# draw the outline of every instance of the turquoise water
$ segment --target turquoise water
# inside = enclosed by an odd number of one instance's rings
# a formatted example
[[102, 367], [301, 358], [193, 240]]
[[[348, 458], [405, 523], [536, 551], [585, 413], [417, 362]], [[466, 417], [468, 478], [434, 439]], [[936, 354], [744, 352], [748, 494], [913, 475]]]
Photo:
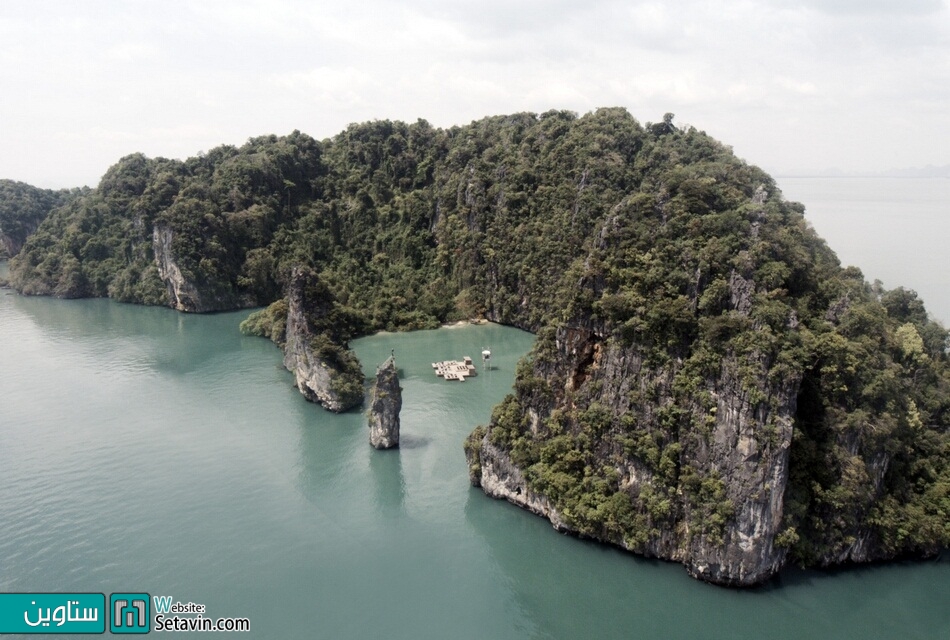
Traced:
[[[395, 348], [404, 388], [402, 447], [394, 451], [373, 451], [362, 412], [334, 415], [302, 400], [271, 343], [237, 333], [242, 313], [195, 316], [98, 300], [68, 301], [19, 297], [0, 290], [0, 591], [142, 591], [207, 605], [207, 617], [249, 617], [254, 638], [946, 638], [950, 632], [950, 559], [830, 573], [789, 571], [762, 589], [733, 591], [696, 582], [678, 565], [644, 559], [556, 533], [546, 521], [470, 488], [461, 442], [510, 388], [517, 358], [529, 348], [533, 336], [507, 327], [478, 326], [368, 337], [354, 344], [368, 373]], [[460, 384], [433, 377], [430, 361], [476, 354], [490, 345], [496, 369]]]

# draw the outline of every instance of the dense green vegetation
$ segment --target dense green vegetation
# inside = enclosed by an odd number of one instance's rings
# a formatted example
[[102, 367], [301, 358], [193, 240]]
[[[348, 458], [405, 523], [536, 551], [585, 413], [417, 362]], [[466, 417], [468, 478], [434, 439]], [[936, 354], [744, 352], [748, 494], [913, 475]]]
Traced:
[[17, 254], [27, 239], [52, 210], [62, 205], [69, 200], [86, 193], [88, 189], [61, 190], [57, 191], [36, 188], [21, 182], [0, 179], [0, 259], [5, 259]]
[[[854, 543], [854, 532], [865, 519], [871, 526], [874, 544], [880, 544], [887, 553], [933, 552], [950, 544], [950, 440], [947, 436], [950, 406], [950, 376], [947, 369], [946, 330], [927, 319], [924, 307], [914, 293], [900, 288], [889, 291], [864, 283], [858, 274], [853, 274], [840, 299], [847, 302], [833, 330], [815, 331], [808, 344], [810, 363], [800, 391], [788, 509], [792, 522], [797, 523], [794, 555], [806, 565], [830, 549], [834, 552]], [[891, 461], [879, 484], [875, 479], [884, 460]]]
[[[301, 264], [317, 274], [335, 314], [319, 348], [333, 358], [343, 341], [372, 331], [432, 327], [451, 319], [481, 316], [538, 332], [537, 346], [518, 372], [516, 388], [467, 444], [478, 477], [477, 443], [484, 437], [511, 455], [533, 490], [548, 497], [575, 530], [637, 549], [673, 529], [718, 544], [741, 507], [729, 497], [731, 478], [708, 459], [720, 391], [736, 388], [750, 412], [764, 417], [753, 438], [766, 458], [780, 449], [778, 415], [792, 406], [794, 421], [784, 523], [776, 542], [804, 564], [831, 562], [863, 544], [876, 558], [933, 551], [950, 543], [950, 382], [946, 330], [931, 320], [914, 292], [867, 283], [858, 269], [845, 269], [805, 222], [802, 206], [784, 201], [773, 180], [700, 131], [676, 129], [669, 113], [660, 123], [642, 126], [622, 109], [602, 109], [581, 117], [562, 111], [494, 117], [451, 129], [384, 121], [353, 125], [332, 139], [317, 141], [301, 133], [255, 138], [240, 148], [224, 146], [183, 162], [130, 155], [109, 170], [98, 187], [54, 210], [11, 264], [11, 280], [23, 293], [107, 297], [147, 304], [169, 304], [158, 263], [171, 259], [214, 309], [273, 305], [248, 319], [242, 330], [283, 342], [287, 308], [283, 296], [292, 268]], [[583, 334], [587, 351], [565, 352], [566, 327]], [[650, 482], [632, 486], [631, 469]], [[156, 240], [170, 230], [170, 249]]]

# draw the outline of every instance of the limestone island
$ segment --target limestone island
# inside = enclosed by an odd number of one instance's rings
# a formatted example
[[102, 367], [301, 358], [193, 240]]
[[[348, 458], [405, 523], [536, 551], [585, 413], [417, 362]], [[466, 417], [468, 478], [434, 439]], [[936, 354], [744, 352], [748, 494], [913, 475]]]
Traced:
[[788, 564], [818, 567], [936, 555], [950, 544], [950, 368], [947, 330], [931, 318], [914, 291], [869, 283], [857, 267], [845, 267], [805, 219], [805, 206], [786, 200], [772, 178], [699, 129], [675, 126], [673, 114], [643, 125], [620, 107], [580, 115], [566, 111], [502, 115], [448, 128], [383, 120], [354, 125], [322, 142], [300, 132], [256, 137], [239, 147], [226, 145], [184, 160], [129, 155], [110, 168], [95, 189], [50, 192], [7, 181], [0, 184], [0, 240], [10, 259], [10, 284], [22, 294], [110, 298], [195, 312], [261, 307], [242, 324], [242, 331], [276, 341], [301, 394], [335, 412], [361, 405], [365, 381], [348, 341], [378, 331], [428, 329], [475, 317], [535, 332], [537, 342], [518, 367], [513, 390], [464, 443], [472, 482], [487, 493], [545, 516], [560, 530], [684, 565], [696, 579], [740, 587], [765, 582]]

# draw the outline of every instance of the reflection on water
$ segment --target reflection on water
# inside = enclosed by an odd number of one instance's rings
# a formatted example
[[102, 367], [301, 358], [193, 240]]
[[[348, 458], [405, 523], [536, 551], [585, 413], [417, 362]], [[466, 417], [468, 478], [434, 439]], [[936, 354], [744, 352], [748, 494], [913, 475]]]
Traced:
[[399, 449], [385, 450], [370, 452], [370, 468], [374, 479], [376, 504], [376, 508], [383, 514], [391, 517], [393, 513], [402, 512], [404, 508], [406, 489], [406, 485], [402, 470], [401, 458]]
[[425, 436], [411, 435], [402, 436], [401, 434], [399, 447], [403, 449], [414, 449], [423, 448], [432, 444], [433, 440]]
[[473, 490], [465, 507], [466, 521], [480, 536], [519, 612], [531, 617], [533, 638], [605, 637], [694, 638], [724, 639], [765, 637], [790, 640], [801, 638], [938, 638], [950, 631], [950, 613], [944, 605], [950, 597], [950, 562], [932, 562], [883, 565], [827, 571], [788, 570], [762, 587], [742, 591], [710, 586], [691, 579], [680, 564], [646, 559], [598, 544], [572, 538], [556, 532], [545, 520]]

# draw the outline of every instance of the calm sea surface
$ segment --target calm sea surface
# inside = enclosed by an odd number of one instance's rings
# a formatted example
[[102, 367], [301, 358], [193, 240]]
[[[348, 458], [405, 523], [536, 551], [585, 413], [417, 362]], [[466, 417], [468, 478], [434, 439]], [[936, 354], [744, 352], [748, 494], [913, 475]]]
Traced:
[[[933, 639], [950, 637], [950, 559], [833, 572], [788, 571], [764, 588], [737, 592], [696, 582], [679, 565], [647, 560], [556, 533], [547, 522], [469, 487], [461, 442], [510, 388], [517, 359], [531, 346], [531, 335], [499, 326], [476, 326], [403, 334], [380, 334], [354, 344], [368, 374], [395, 348], [404, 388], [401, 449], [379, 453], [371, 448], [362, 412], [334, 415], [304, 401], [281, 366], [279, 350], [264, 339], [242, 337], [236, 329], [244, 313], [195, 316], [98, 300], [70, 301], [21, 297], [0, 289], [0, 591], [144, 592], [207, 605], [207, 617], [248, 617], [254, 638], [424, 639], [589, 638], [726, 639], [738, 638]], [[430, 362], [479, 353], [490, 345], [496, 368], [462, 384], [434, 378]], [[824, 235], [822, 218], [797, 185], [783, 179], [786, 197], [809, 201], [809, 217]], [[868, 276], [890, 281], [881, 263], [848, 258], [832, 238], [844, 262], [857, 262]], [[926, 248], [904, 257], [909, 263], [939, 252], [934, 231]], [[950, 297], [927, 296], [931, 310]], [[869, 224], [863, 232], [891, 234]], [[920, 292], [926, 283], [904, 279]]]

